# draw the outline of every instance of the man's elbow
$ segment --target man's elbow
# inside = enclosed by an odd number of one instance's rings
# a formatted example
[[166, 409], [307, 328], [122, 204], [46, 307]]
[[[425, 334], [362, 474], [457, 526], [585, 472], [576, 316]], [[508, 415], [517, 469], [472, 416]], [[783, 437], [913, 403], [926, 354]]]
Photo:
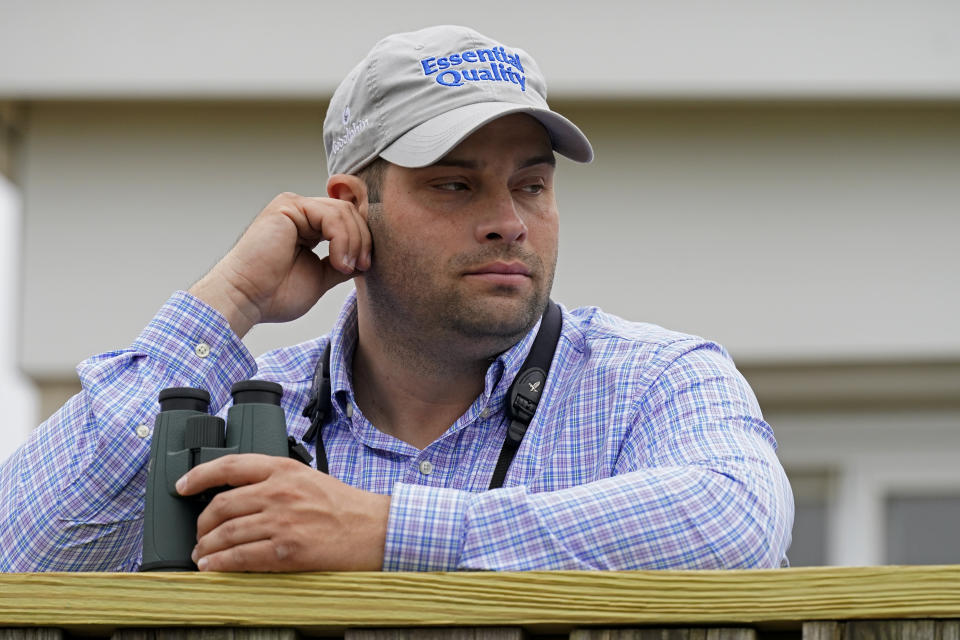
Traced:
[[742, 508], [740, 525], [734, 529], [738, 534], [727, 539], [719, 556], [722, 560], [720, 569], [778, 568], [785, 565], [787, 551], [790, 545], [794, 514], [794, 505], [792, 491], [782, 468], [778, 465], [762, 478], [751, 478], [746, 481], [741, 500]]

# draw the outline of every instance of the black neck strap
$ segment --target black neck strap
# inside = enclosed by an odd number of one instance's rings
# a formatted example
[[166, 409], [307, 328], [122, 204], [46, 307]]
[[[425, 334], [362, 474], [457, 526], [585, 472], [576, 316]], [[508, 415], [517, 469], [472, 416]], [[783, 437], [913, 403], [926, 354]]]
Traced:
[[549, 301], [538, 332], [530, 351], [522, 365], [507, 394], [505, 410], [510, 421], [507, 432], [493, 475], [489, 488], [493, 489], [502, 487], [508, 470], [515, 456], [530, 423], [537, 409], [560, 335], [562, 315], [558, 305], [552, 301]]
[[[539, 404], [542, 393], [561, 331], [562, 315], [558, 305], [550, 300], [545, 311], [541, 324], [530, 351], [513, 382], [507, 394], [505, 410], [510, 421], [504, 443], [499, 456], [489, 488], [493, 489], [502, 487], [507, 473]], [[321, 429], [331, 411], [331, 394], [330, 371], [331, 348], [329, 342], [317, 364], [312, 385], [310, 397], [302, 415], [311, 419], [311, 424], [303, 438], [304, 443], [316, 439], [316, 462], [318, 470], [328, 474], [328, 464], [322, 438]]]

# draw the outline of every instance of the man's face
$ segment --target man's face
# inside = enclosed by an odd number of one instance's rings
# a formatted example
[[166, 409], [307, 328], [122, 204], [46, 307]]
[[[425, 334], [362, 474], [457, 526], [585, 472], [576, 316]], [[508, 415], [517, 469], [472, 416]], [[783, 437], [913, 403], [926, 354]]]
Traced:
[[494, 121], [475, 132], [434, 165], [414, 170], [390, 165], [384, 175], [381, 205], [370, 205], [368, 220], [374, 244], [373, 267], [362, 277], [370, 304], [382, 318], [395, 319], [422, 336], [472, 339], [495, 354], [513, 345], [536, 323], [546, 306], [555, 270], [558, 240], [558, 217], [553, 182], [555, 163], [548, 134], [540, 123], [525, 114], [513, 114]]

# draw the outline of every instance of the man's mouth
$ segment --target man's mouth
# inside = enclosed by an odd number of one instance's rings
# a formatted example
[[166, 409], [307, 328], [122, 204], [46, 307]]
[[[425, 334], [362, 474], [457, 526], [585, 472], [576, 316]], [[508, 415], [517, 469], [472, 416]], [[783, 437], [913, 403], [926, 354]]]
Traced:
[[530, 270], [526, 265], [520, 262], [500, 262], [498, 261], [473, 268], [465, 272], [465, 276], [471, 279], [477, 279], [489, 282], [493, 284], [516, 285], [529, 281], [531, 277]]

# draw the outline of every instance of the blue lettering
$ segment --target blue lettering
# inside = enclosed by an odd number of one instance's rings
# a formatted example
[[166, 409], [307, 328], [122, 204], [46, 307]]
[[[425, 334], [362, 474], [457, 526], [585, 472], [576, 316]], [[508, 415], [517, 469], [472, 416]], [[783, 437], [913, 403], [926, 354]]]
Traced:
[[433, 63], [437, 58], [431, 57], [430, 58], [422, 59], [421, 62], [425, 75], [430, 75], [434, 73], [438, 70]]
[[489, 49], [481, 49], [476, 51], [480, 62], [486, 61], [497, 62], [493, 51]]
[[436, 79], [436, 82], [445, 86], [462, 86], [463, 82], [460, 72], [453, 70], [448, 70], [439, 74]]
[[[509, 82], [520, 86], [522, 91], [526, 91], [526, 80], [519, 54], [508, 52], [501, 45], [490, 49], [478, 49], [449, 54], [443, 57], [422, 58], [420, 62], [425, 76], [436, 75], [436, 82], [444, 86], [461, 86], [467, 82], [488, 81]], [[489, 62], [488, 67], [459, 70], [451, 68], [459, 65], [479, 62]]]

